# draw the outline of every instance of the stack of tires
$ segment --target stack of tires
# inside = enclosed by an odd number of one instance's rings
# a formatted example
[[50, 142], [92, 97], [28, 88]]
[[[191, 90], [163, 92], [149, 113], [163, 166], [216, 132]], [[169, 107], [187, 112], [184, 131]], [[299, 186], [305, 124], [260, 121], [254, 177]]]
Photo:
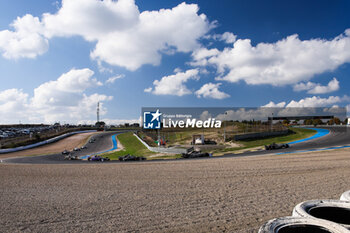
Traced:
[[259, 233], [350, 233], [350, 190], [341, 195], [340, 200], [316, 200], [306, 201], [298, 204], [293, 210], [292, 216], [273, 219], [264, 224], [259, 230]]

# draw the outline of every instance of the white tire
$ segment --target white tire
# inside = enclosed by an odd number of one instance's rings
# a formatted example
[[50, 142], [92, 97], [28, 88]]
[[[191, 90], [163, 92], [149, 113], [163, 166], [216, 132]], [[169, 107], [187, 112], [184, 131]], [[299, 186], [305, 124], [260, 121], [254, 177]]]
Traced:
[[284, 217], [280, 218], [272, 219], [259, 228], [258, 233], [291, 233], [295, 232], [304, 233], [349, 233], [350, 231], [338, 224], [325, 220], [312, 218], [294, 217]]
[[339, 200], [309, 200], [311, 201], [306, 201], [298, 204], [293, 210], [293, 216], [298, 217], [302, 217], [322, 219], [334, 222], [350, 230], [350, 202], [343, 201]]
[[350, 203], [350, 190], [349, 190], [345, 192], [341, 195], [340, 200], [345, 201], [349, 201]]

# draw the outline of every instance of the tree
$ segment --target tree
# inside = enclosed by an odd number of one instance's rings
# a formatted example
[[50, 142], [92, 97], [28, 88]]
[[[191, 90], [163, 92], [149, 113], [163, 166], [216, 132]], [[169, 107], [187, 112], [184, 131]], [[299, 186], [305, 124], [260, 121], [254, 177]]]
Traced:
[[304, 120], [304, 125], [312, 125], [313, 123], [312, 119], [308, 119]]
[[334, 118], [334, 122], [336, 125], [340, 125], [341, 122], [339, 118], [335, 117]]
[[290, 121], [288, 119], [284, 119], [286, 120], [283, 120], [283, 125], [289, 125]]
[[102, 128], [106, 125], [105, 122], [101, 121], [95, 123], [95, 127], [100, 128]]
[[315, 126], [319, 125], [323, 123], [320, 119], [313, 119], [312, 122], [314, 126]]

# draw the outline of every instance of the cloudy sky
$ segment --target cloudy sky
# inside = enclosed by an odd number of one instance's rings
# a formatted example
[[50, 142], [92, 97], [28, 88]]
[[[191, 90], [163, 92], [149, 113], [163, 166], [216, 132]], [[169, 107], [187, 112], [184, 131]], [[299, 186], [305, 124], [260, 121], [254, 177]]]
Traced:
[[108, 123], [117, 123], [138, 119], [141, 112], [141, 107], [159, 106], [166, 107], [256, 107], [260, 106], [283, 107], [307, 107], [350, 106], [350, 1], [296, 0], [287, 1], [271, 0], [267, 1], [255, 0], [188, 1], [94, 0], [38, 0], [34, 1], [18, 0], [0, 1], [0, 123], [52, 123], [57, 121], [69, 123], [90, 123], [96, 120], [96, 102], [101, 101], [101, 118]]

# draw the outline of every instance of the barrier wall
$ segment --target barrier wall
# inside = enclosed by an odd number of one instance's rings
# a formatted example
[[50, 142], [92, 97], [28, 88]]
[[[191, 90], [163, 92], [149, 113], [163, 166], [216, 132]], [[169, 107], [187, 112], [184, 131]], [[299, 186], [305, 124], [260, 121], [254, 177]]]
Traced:
[[4, 149], [0, 149], [0, 154], [15, 152], [20, 151], [37, 147], [51, 143], [55, 142], [72, 135], [81, 133], [96, 132], [96, 130], [87, 130], [83, 131], [78, 131], [72, 132], [55, 137], [44, 141], [33, 144], [30, 145], [13, 148]]
[[156, 147], [151, 147], [145, 142], [140, 138], [139, 139], [138, 135], [134, 134], [135, 137], [143, 144], [147, 147], [147, 149], [153, 152], [162, 153], [168, 153], [177, 154], [186, 153], [187, 151], [186, 149], [178, 148], [172, 148]]

